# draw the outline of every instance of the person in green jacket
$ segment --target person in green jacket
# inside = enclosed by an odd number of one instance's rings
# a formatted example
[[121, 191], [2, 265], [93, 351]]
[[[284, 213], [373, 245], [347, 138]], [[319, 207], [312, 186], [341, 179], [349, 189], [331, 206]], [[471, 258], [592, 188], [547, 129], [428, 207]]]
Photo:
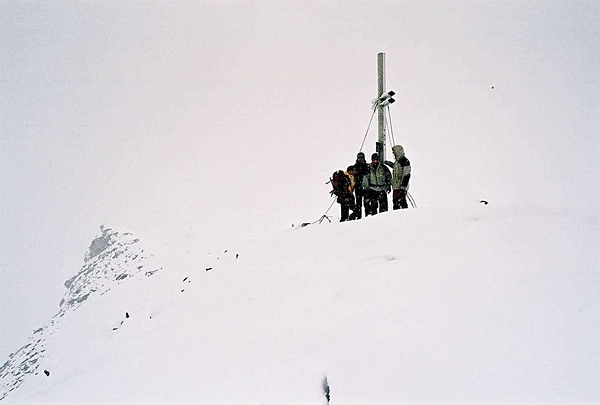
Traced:
[[393, 189], [393, 208], [394, 210], [402, 208], [403, 209], [408, 208], [407, 195], [411, 173], [411, 168], [410, 161], [406, 158], [404, 148], [400, 145], [395, 145], [392, 149], [395, 158], [394, 162], [386, 161], [384, 163], [393, 169], [391, 185]]
[[365, 216], [374, 215], [388, 210], [388, 202], [387, 195], [391, 190], [391, 179], [392, 175], [387, 167], [379, 162], [379, 157], [378, 153], [373, 153], [371, 157], [371, 163], [369, 166], [369, 173], [363, 177], [363, 189], [365, 193]]

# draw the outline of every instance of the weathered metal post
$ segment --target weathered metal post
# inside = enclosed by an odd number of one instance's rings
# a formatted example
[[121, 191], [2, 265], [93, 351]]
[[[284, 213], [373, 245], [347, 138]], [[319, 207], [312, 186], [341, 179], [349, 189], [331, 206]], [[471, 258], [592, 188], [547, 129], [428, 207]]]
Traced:
[[[386, 127], [384, 106], [380, 103], [378, 103], [378, 141], [376, 144], [376, 152], [379, 154], [380, 162], [385, 162]], [[385, 59], [385, 53], [382, 52], [377, 54], [378, 76], [378, 98], [382, 97], [386, 92], [386, 82]]]

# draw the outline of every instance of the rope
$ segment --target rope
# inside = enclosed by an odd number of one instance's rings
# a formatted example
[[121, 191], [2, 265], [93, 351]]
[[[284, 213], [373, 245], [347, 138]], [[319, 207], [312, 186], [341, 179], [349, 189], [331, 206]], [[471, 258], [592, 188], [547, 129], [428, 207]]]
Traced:
[[374, 108], [368, 126], [359, 151], [362, 151], [363, 147], [367, 137], [371, 124], [376, 111], [376, 108]]
[[[392, 125], [391, 116], [391, 112], [388, 104], [386, 109], [387, 111], [386, 120], [388, 124], [388, 126], [390, 130], [390, 134], [392, 139], [393, 145], [396, 145], [396, 142], [394, 138]], [[388, 121], [388, 117], [389, 115], [389, 119]]]
[[407, 196], [410, 203], [413, 208], [417, 208], [417, 207], [416, 203], [411, 194], [407, 192]]
[[336, 201], [337, 197], [333, 197], [332, 203], [331, 203], [329, 207], [326, 211], [324, 215], [326, 215], [332, 207]]
[[332, 207], [336, 201], [336, 198], [338, 197], [334, 197], [329, 207], [326, 211], [320, 218], [315, 221], [311, 223], [311, 225], [317, 223], [322, 223], [323, 220], [326, 219], [330, 222], [332, 221], [328, 218], [327, 214]]

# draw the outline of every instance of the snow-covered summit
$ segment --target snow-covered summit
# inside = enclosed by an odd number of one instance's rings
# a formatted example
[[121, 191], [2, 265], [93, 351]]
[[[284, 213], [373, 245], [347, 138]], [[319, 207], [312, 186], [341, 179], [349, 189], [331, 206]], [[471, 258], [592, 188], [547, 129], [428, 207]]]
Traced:
[[[164, 269], [149, 278], [139, 263], [133, 235], [116, 236], [131, 253], [126, 267], [139, 275], [116, 281], [123, 272], [112, 267], [125, 264], [126, 254], [115, 255], [113, 239], [101, 235], [87, 261], [102, 257], [96, 267], [107, 264], [111, 279], [124, 285], [101, 294], [93, 271], [81, 271], [97, 288], [76, 311], [69, 311], [46, 341], [44, 357], [39, 362], [39, 372], [6, 398], [6, 404], [149, 404], [326, 403], [327, 392], [332, 404], [438, 403], [595, 403], [600, 396], [600, 275], [599, 271], [600, 219], [595, 210], [563, 209], [528, 206], [497, 206], [493, 204], [395, 211], [351, 222], [317, 225], [279, 232], [268, 239], [253, 241], [208, 255], [199, 254], [203, 245], [183, 236], [154, 244], [142, 238], [154, 257], [156, 250]], [[72, 297], [75, 304], [89, 292], [84, 290]], [[76, 279], [68, 284], [78, 290]]]
[[46, 341], [60, 326], [61, 319], [69, 313], [75, 310], [94, 294], [103, 294], [114, 288], [124, 279], [141, 274], [148, 276], [152, 275], [158, 269], [146, 269], [147, 255], [145, 254], [139, 239], [129, 232], [121, 232], [105, 226], [100, 226], [100, 233], [92, 241], [88, 250], [85, 255], [83, 266], [79, 272], [64, 283], [67, 290], [60, 302], [58, 311], [47, 324], [35, 330], [28, 343], [10, 355], [8, 360], [0, 367], [0, 401], [12, 391], [19, 387], [29, 374], [40, 375], [40, 364], [46, 350]]

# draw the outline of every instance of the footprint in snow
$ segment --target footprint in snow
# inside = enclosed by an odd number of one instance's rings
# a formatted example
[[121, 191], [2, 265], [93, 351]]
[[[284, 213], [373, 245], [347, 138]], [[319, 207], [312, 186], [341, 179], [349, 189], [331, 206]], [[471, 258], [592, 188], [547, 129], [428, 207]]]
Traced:
[[385, 254], [377, 256], [367, 258], [362, 260], [364, 262], [369, 262], [375, 260], [383, 259], [385, 261], [395, 261], [396, 259], [396, 257], [391, 255]]

